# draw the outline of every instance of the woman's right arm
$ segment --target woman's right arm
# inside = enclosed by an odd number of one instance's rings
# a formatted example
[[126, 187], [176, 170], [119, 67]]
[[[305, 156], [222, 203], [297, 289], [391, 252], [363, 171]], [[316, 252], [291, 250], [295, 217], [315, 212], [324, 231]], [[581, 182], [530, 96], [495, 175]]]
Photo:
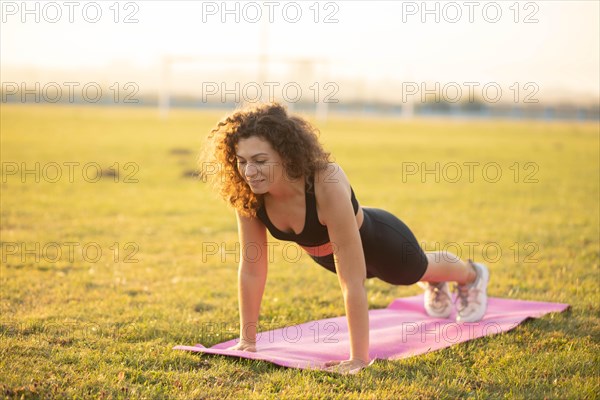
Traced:
[[240, 319], [240, 343], [233, 348], [238, 350], [256, 351], [256, 338], [260, 307], [266, 282], [268, 261], [267, 236], [264, 224], [256, 218], [242, 216], [237, 212], [238, 232], [240, 243], [240, 259], [238, 275], [238, 295]]

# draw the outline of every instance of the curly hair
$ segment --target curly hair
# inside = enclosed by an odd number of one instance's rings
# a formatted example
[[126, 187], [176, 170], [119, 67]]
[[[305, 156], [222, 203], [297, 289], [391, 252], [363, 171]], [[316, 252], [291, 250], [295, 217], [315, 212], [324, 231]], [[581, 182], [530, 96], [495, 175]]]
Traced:
[[[313, 176], [315, 172], [325, 169], [330, 162], [330, 153], [325, 151], [318, 139], [319, 131], [307, 121], [300, 117], [288, 115], [286, 108], [277, 102], [254, 105], [237, 110], [218, 123], [208, 136], [208, 145], [204, 148], [205, 154], [201, 159], [205, 162], [201, 169], [203, 177], [211, 177], [222, 198], [243, 215], [254, 217], [262, 202], [262, 196], [253, 193], [237, 167], [236, 147], [239, 140], [255, 136], [267, 141], [282, 158], [287, 176], [292, 179]], [[210, 165], [210, 175], [207, 170]]]

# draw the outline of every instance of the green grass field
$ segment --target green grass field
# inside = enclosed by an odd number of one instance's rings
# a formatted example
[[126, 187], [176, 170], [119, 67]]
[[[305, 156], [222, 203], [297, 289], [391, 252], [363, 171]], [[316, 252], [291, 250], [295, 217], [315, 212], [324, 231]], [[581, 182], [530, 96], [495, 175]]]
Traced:
[[[167, 121], [158, 119], [156, 109], [134, 109], [1, 105], [1, 213], [0, 390], [5, 398], [392, 398], [596, 398], [600, 397], [599, 194], [599, 123], [536, 122], [361, 119], [331, 119], [320, 127], [322, 140], [349, 177], [361, 204], [383, 208], [395, 213], [409, 225], [426, 250], [446, 249], [488, 264], [492, 273], [489, 296], [569, 303], [571, 310], [527, 322], [506, 334], [482, 338], [424, 355], [396, 361], [379, 361], [355, 377], [281, 368], [267, 363], [199, 355], [170, 349], [176, 345], [202, 343], [207, 346], [237, 337], [236, 256], [232, 253], [237, 238], [234, 213], [201, 180], [185, 176], [194, 169], [203, 137], [224, 113], [175, 110]], [[336, 277], [313, 263], [307, 256], [288, 262], [296, 253], [288, 246], [285, 251], [274, 251], [260, 319], [267, 330], [345, 313]], [[370, 279], [367, 284], [370, 308], [384, 308], [395, 298], [420, 293], [418, 286], [395, 287]], [[215, 246], [226, 252], [213, 255]]]

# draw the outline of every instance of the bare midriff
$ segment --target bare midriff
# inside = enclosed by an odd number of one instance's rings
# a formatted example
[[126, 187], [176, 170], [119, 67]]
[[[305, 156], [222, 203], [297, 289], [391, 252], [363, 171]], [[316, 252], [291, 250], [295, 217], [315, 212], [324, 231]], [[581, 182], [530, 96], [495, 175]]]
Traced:
[[333, 248], [331, 242], [328, 242], [324, 244], [319, 246], [301, 246], [308, 254], [312, 256], [319, 257], [327, 256], [333, 253]]
[[[330, 241], [326, 243], [318, 246], [301, 246], [308, 254], [312, 256], [319, 257], [327, 256], [335, 252], [334, 247]], [[358, 228], [359, 230], [362, 225], [364, 217], [362, 207], [360, 205], [358, 211], [356, 215], [356, 219]]]

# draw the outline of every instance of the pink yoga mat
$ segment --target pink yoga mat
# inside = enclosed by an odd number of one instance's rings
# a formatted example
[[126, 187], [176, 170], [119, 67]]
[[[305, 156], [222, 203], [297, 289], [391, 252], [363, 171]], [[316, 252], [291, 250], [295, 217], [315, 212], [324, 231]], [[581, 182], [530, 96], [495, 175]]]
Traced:
[[[385, 309], [370, 310], [370, 355], [372, 359], [399, 359], [425, 353], [484, 336], [509, 331], [528, 318], [537, 318], [551, 312], [561, 312], [568, 308], [568, 304], [489, 298], [487, 313], [482, 321], [475, 323], [456, 323], [454, 314], [447, 319], [432, 318], [425, 313], [422, 294], [416, 296], [396, 299]], [[326, 361], [337, 360], [346, 360], [349, 356], [349, 340], [346, 316], [315, 321], [259, 333], [257, 340], [257, 352], [234, 351], [226, 349], [238, 343], [238, 338], [207, 348], [198, 343], [194, 346], [176, 346], [174, 349], [268, 361], [281, 366], [304, 369], [324, 369]]]

